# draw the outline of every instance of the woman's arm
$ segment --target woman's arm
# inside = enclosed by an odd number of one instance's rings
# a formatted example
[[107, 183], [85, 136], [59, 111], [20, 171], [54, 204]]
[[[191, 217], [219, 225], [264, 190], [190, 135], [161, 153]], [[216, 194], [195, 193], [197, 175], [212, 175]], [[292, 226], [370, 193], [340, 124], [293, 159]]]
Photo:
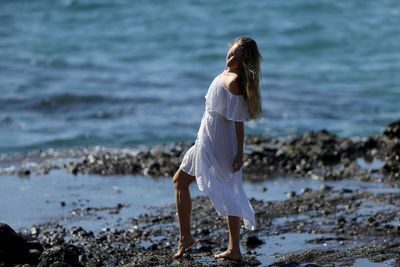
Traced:
[[235, 124], [235, 128], [237, 140], [237, 154], [236, 154], [232, 165], [233, 169], [234, 172], [238, 171], [241, 168], [243, 160], [243, 150], [244, 130], [244, 126], [243, 122], [234, 122]]

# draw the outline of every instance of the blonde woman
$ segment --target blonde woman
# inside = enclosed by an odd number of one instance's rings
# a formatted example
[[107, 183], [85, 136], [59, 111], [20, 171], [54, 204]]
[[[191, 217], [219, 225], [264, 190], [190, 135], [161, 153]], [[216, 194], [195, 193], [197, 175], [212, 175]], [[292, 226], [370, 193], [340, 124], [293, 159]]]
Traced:
[[229, 246], [226, 251], [215, 256], [215, 258], [225, 258], [238, 261], [242, 259], [239, 242], [240, 236], [240, 218], [243, 218], [245, 229], [255, 230], [254, 212], [243, 189], [242, 182], [242, 170], [244, 127], [243, 122], [252, 119], [260, 118], [261, 112], [261, 101], [259, 89], [260, 71], [260, 63], [262, 59], [255, 41], [247, 37], [239, 37], [230, 45], [226, 58], [226, 69], [214, 79], [210, 86], [206, 95], [206, 109], [203, 115], [195, 143], [185, 154], [181, 164], [173, 179], [180, 233], [180, 238], [177, 252], [173, 255], [175, 259], [180, 258], [186, 250], [195, 243], [190, 228], [191, 201], [189, 187], [190, 183], [196, 180], [200, 190], [206, 193], [220, 216], [226, 216], [229, 233]]

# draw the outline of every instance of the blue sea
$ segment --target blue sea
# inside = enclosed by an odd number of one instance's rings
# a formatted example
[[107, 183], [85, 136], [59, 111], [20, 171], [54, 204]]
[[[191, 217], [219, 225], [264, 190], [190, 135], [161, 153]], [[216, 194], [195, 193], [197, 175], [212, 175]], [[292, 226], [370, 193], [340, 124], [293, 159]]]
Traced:
[[48, 148], [62, 149], [77, 146], [93, 146], [132, 147], [182, 141], [194, 141], [204, 109], [204, 96], [212, 79], [224, 69], [227, 44], [239, 36], [250, 36], [257, 41], [263, 57], [261, 90], [263, 101], [263, 114], [262, 119], [246, 123], [245, 134], [263, 134], [271, 136], [285, 136], [324, 128], [333, 133], [347, 137], [368, 136], [380, 133], [389, 122], [400, 118], [400, 26], [400, 8], [397, 0], [367, 1], [294, 0], [290, 1], [223, 1], [165, 0], [160, 1], [96, 0], [37, 0], [33, 1], [3, 0], [0, 6], [0, 153], [13, 153]]

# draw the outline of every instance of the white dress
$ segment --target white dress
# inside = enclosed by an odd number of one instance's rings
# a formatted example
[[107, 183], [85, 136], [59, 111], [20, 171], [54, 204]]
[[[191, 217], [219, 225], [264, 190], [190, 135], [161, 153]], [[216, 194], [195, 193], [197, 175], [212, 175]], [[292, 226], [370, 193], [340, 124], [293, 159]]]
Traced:
[[206, 107], [201, 122], [195, 143], [186, 153], [180, 165], [180, 169], [189, 174], [196, 177], [197, 184], [200, 190], [206, 193], [210, 199], [219, 215], [223, 217], [227, 215], [241, 217], [244, 219], [244, 224], [246, 229], [254, 230], [255, 226], [254, 211], [243, 189], [242, 180], [242, 167], [238, 172], [233, 172], [232, 164], [237, 151], [237, 141], [234, 121], [244, 122], [248, 120], [248, 111], [244, 96], [234, 94], [224, 87], [217, 76], [211, 84], [206, 95]]

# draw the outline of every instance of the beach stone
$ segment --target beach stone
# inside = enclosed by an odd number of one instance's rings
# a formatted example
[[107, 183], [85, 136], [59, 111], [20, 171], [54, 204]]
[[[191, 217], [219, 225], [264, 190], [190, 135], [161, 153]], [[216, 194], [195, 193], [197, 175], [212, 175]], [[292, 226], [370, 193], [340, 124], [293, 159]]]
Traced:
[[70, 267], [70, 265], [66, 263], [62, 262], [57, 262], [59, 261], [55, 262], [49, 265], [51, 266], [48, 267]]
[[301, 190], [301, 194], [308, 193], [308, 192], [312, 192], [312, 189], [310, 188], [302, 188]]
[[156, 158], [160, 158], [162, 155], [164, 151], [164, 147], [161, 145], [157, 145], [153, 147], [152, 147], [150, 151], [151, 156], [155, 157]]
[[21, 177], [30, 175], [30, 173], [31, 173], [29, 169], [22, 168], [18, 170], [17, 175]]
[[257, 247], [265, 243], [255, 235], [246, 235], [244, 238], [244, 242], [247, 247], [252, 249]]
[[[244, 265], [245, 266], [258, 266], [262, 264], [256, 257], [244, 257], [243, 264], [240, 266]], [[232, 265], [235, 266], [237, 266], [237, 264]]]
[[340, 193], [343, 194], [353, 193], [353, 190], [345, 188], [344, 188], [342, 189], [341, 189]]
[[40, 231], [40, 229], [36, 227], [32, 227], [29, 229], [31, 237], [32, 236], [36, 236], [34, 237], [38, 236], [38, 235]]
[[400, 138], [400, 120], [399, 120], [391, 123], [387, 126], [383, 133], [383, 135], [389, 138], [389, 139]]
[[38, 259], [39, 259], [40, 255], [42, 254], [43, 249], [39, 250], [40, 249], [29, 249], [29, 253], [31, 258]]
[[376, 139], [377, 138], [372, 137], [368, 137], [366, 141], [363, 143], [363, 147], [367, 149], [368, 150], [374, 149], [377, 148], [379, 143], [378, 142]]
[[19, 235], [8, 225], [4, 223], [0, 223], [0, 259], [7, 263], [24, 263], [29, 257], [29, 253], [27, 245], [25, 240]]
[[272, 263], [272, 264], [268, 266], [270, 267], [298, 267], [301, 265], [297, 262], [293, 261], [288, 261], [290, 262], [280, 262]]
[[211, 244], [209, 242], [205, 241], [201, 241], [197, 243], [196, 248], [198, 251], [203, 252], [209, 252], [213, 250], [213, 248]]
[[48, 249], [43, 252], [39, 259], [40, 261], [37, 267], [43, 267], [52, 266], [52, 264], [57, 264], [54, 266], [65, 266], [59, 264], [67, 264], [72, 267], [80, 267], [84, 266], [79, 262], [79, 255], [84, 254], [83, 249], [79, 249], [79, 248], [73, 245], [66, 245], [64, 244], [60, 246], [55, 246]]
[[327, 185], [321, 185], [320, 190], [323, 191], [331, 191], [332, 189], [332, 187]]
[[260, 187], [257, 189], [261, 192], [266, 192], [267, 191], [267, 187]]
[[346, 223], [346, 219], [343, 217], [339, 217], [336, 221], [335, 223], [338, 225], [342, 225]]
[[296, 196], [296, 192], [294, 191], [289, 191], [291, 192], [287, 192], [286, 195], [287, 197], [291, 198]]

